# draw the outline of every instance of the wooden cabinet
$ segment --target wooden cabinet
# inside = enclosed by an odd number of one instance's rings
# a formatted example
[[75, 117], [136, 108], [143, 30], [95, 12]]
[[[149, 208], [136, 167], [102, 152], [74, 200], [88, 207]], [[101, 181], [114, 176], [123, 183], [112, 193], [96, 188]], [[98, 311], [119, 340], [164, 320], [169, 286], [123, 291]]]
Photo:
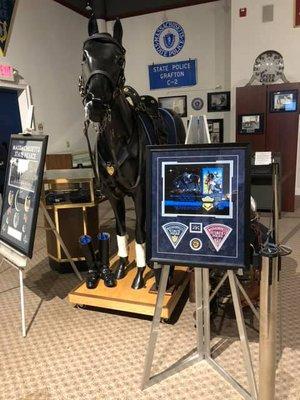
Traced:
[[[85, 233], [95, 238], [99, 230], [98, 209], [98, 203], [95, 199], [94, 195], [93, 172], [89, 169], [76, 169], [74, 170], [59, 170], [47, 171], [44, 176], [44, 188], [43, 199], [49, 214], [54, 223], [72, 258], [77, 263], [84, 262], [84, 258], [79, 243], [79, 237]], [[68, 260], [53, 232], [48, 229], [46, 234], [47, 250], [50, 261], [50, 265], [54, 268], [62, 271], [68, 267]], [[72, 192], [74, 200], [74, 193], [84, 187], [85, 201], [79, 202], [70, 202], [68, 194]], [[56, 194], [59, 202], [55, 204], [55, 198]], [[49, 192], [52, 197], [49, 203]], [[65, 202], [63, 195], [65, 195]]]
[[[294, 211], [295, 201], [295, 188], [297, 157], [297, 150], [299, 123], [300, 87], [300, 83], [284, 83], [282, 84], [262, 85], [241, 87], [236, 89], [236, 141], [251, 143], [252, 151], [270, 151], [281, 154], [281, 167], [282, 211]], [[286, 91], [298, 90], [298, 107], [296, 111], [292, 112], [271, 112], [271, 101], [273, 92]], [[240, 134], [238, 121], [241, 115], [250, 115], [252, 114], [263, 114], [264, 118], [263, 128], [263, 133], [255, 134]]]

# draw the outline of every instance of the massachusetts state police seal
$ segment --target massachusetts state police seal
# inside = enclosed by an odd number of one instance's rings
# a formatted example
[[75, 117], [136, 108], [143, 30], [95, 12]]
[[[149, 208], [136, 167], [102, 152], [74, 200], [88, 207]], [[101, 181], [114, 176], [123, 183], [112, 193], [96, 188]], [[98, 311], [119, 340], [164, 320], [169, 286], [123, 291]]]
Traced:
[[160, 25], [156, 30], [154, 34], [154, 40], [153, 38], [154, 46], [155, 50], [161, 55], [165, 57], [172, 57], [179, 53], [182, 49], [184, 45], [185, 41], [185, 33], [181, 25], [173, 21], [166, 21]]

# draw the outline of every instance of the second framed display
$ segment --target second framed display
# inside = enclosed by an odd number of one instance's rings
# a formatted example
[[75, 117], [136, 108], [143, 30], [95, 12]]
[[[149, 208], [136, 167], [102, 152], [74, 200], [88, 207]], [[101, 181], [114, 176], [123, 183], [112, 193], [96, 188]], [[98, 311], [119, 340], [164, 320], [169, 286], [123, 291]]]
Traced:
[[285, 90], [283, 91], [279, 91], [270, 93], [270, 112], [274, 113], [289, 112], [296, 112], [298, 109], [298, 90]]
[[249, 183], [250, 155], [249, 144], [237, 144], [211, 145], [159, 146], [151, 146], [147, 148], [147, 173], [148, 183], [147, 187], [149, 203], [147, 207], [147, 258], [149, 262], [157, 262], [163, 264], [192, 265], [202, 267], [240, 268], [247, 267], [249, 263], [249, 228], [250, 192]]
[[230, 93], [231, 92], [227, 91], [225, 92], [221, 92], [207, 93], [207, 106], [208, 112], [217, 112], [230, 111]]

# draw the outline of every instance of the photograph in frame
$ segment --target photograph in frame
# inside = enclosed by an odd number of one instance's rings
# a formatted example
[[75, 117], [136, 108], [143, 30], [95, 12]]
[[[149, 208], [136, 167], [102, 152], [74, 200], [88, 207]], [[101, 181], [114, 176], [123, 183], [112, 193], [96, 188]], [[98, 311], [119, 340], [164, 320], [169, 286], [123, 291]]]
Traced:
[[165, 108], [171, 110], [175, 112], [181, 117], [187, 117], [187, 98], [186, 94], [181, 96], [174, 96], [162, 97], [158, 97], [158, 103], [160, 108]]
[[264, 114], [249, 114], [245, 115], [239, 115], [238, 120], [239, 133], [242, 134], [263, 134], [264, 132]]
[[296, 112], [298, 109], [298, 90], [285, 90], [287, 91], [282, 91], [272, 92], [270, 95], [270, 112], [274, 113], [291, 112]]
[[48, 137], [35, 135], [20, 135], [11, 135], [5, 182], [0, 223], [0, 240], [31, 259], [32, 254], [39, 206], [43, 175], [46, 153]]
[[224, 123], [223, 119], [209, 119], [207, 120], [209, 132], [211, 143], [223, 143], [224, 141]]
[[218, 92], [208, 93], [207, 96], [207, 104], [208, 112], [217, 112], [230, 111], [230, 106], [231, 108], [230, 101], [230, 91], [225, 91], [227, 92]]
[[249, 173], [250, 167], [250, 148], [248, 144], [211, 144], [207, 145], [161, 146], [148, 146], [147, 151], [147, 258], [148, 262], [157, 262], [163, 264], [190, 265], [198, 267], [229, 268], [244, 268], [249, 266], [250, 179]]

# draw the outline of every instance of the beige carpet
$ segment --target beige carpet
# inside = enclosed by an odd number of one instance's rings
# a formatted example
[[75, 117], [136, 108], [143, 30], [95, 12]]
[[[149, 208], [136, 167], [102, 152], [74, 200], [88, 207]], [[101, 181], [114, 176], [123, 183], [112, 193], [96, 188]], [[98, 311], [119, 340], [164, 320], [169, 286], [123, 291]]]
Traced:
[[[137, 400], [141, 399], [154, 400], [162, 399], [181, 400], [237, 400], [241, 398], [231, 387], [206, 365], [198, 364], [143, 392], [139, 390], [151, 320], [76, 308], [68, 303], [67, 294], [78, 282], [73, 274], [58, 274], [50, 270], [47, 262], [44, 233], [40, 228], [37, 232], [34, 256], [26, 273], [26, 320], [30, 325], [27, 338], [23, 339], [20, 334], [18, 272], [7, 265], [2, 265], [0, 272], [0, 400]], [[282, 293], [281, 298], [282, 321], [278, 335], [278, 364], [276, 386], [276, 399], [300, 400], [300, 268], [298, 261], [300, 254], [300, 207], [295, 214], [285, 214], [280, 223], [281, 239], [294, 249], [293, 254], [285, 259], [281, 276]], [[188, 302], [176, 324], [161, 324], [161, 331], [153, 371], [163, 370], [195, 347], [196, 343], [193, 315], [194, 306]], [[221, 337], [231, 334], [223, 349], [217, 356], [220, 363], [243, 384], [247, 387], [239, 343], [236, 338], [232, 336], [234, 321], [227, 320]], [[255, 330], [249, 329], [253, 359], [257, 374], [258, 356], [258, 338]], [[106, 228], [111, 228], [113, 221], [106, 205], [102, 205], [101, 220]], [[128, 224], [133, 225], [131, 210]]]

